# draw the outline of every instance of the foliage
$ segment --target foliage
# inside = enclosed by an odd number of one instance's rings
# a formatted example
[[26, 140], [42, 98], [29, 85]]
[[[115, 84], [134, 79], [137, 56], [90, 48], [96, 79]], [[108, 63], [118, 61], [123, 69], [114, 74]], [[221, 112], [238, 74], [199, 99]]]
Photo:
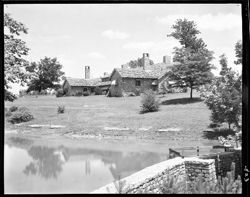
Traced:
[[204, 180], [204, 179], [201, 175], [197, 177], [194, 181], [190, 182], [184, 179], [183, 181], [178, 182], [176, 177], [170, 176], [172, 177], [167, 177], [163, 184], [160, 188], [161, 192], [165, 194], [178, 194], [182, 193], [189, 194], [205, 194], [203, 193], [210, 194], [230, 194], [228, 193], [237, 194], [241, 194], [242, 192], [242, 182], [240, 177], [239, 175], [237, 179], [235, 179], [235, 163], [232, 163], [230, 172], [227, 172], [227, 176], [222, 178], [223, 177], [218, 176], [217, 180], [212, 182], [208, 182]]
[[233, 135], [228, 135], [225, 139], [223, 136], [219, 136], [218, 139], [219, 143], [223, 145], [224, 146], [228, 147], [232, 147], [236, 148], [241, 147], [242, 135], [241, 133], [236, 133], [236, 135], [232, 136]]
[[64, 105], [60, 105], [59, 107], [58, 105], [57, 111], [59, 114], [62, 113], [66, 112], [65, 111], [65, 106]]
[[81, 91], [77, 91], [75, 94], [75, 96], [83, 96], [83, 92]]
[[225, 75], [225, 74], [228, 69], [228, 62], [225, 54], [223, 54], [218, 58], [220, 58], [219, 62], [220, 62], [222, 69], [221, 67], [220, 75]]
[[[129, 61], [126, 65], [130, 68], [134, 68], [143, 67], [143, 58], [138, 58], [137, 60], [133, 60]], [[149, 64], [152, 65], [155, 63], [150, 59], [149, 60]]]
[[120, 87], [118, 86], [111, 85], [111, 88], [110, 86], [109, 91], [107, 95], [109, 97], [122, 97], [123, 95], [123, 93]]
[[137, 95], [133, 92], [130, 92], [126, 94], [128, 95], [126, 96], [131, 97], [135, 96]]
[[242, 64], [242, 43], [240, 39], [235, 45], [235, 52], [237, 60], [233, 62], [237, 65], [240, 64]]
[[232, 163], [231, 167], [231, 171], [227, 173], [226, 177], [224, 177], [218, 176], [217, 181], [215, 182], [208, 182], [204, 181], [202, 177], [200, 175], [197, 180], [190, 185], [192, 185], [191, 189], [190, 189], [192, 193], [197, 194], [205, 193], [208, 194], [241, 194], [242, 192], [242, 183], [241, 178], [239, 175], [237, 179], [235, 179], [235, 163]]
[[159, 110], [159, 102], [160, 101], [156, 100], [156, 96], [154, 92], [151, 90], [147, 90], [143, 93], [141, 103], [142, 104], [141, 109], [141, 113], [154, 112]]
[[27, 107], [21, 106], [22, 107], [18, 107], [18, 111], [22, 112], [26, 111], [30, 111], [29, 110]]
[[88, 91], [84, 91], [82, 95], [85, 96], [89, 96], [90, 94], [90, 92]]
[[213, 77], [211, 70], [215, 67], [210, 63], [213, 58], [213, 52], [208, 50], [205, 43], [201, 38], [197, 38], [197, 34], [200, 34], [199, 30], [197, 30], [196, 25], [193, 21], [189, 21], [186, 19], [178, 19], [175, 24], [171, 27], [175, 30], [171, 34], [167, 35], [173, 37], [177, 39], [183, 47], [179, 48], [175, 47], [175, 51], [173, 61], [179, 63], [172, 67], [172, 71], [169, 79], [175, 81], [177, 85], [185, 85], [191, 88], [190, 97], [192, 99], [192, 93], [193, 87], [205, 84], [210, 82]]
[[11, 92], [5, 89], [4, 92], [5, 92], [4, 96], [4, 100], [12, 102], [16, 99], [17, 99], [17, 96]]
[[21, 110], [21, 112], [18, 108], [18, 110], [13, 112], [12, 114], [7, 120], [13, 124], [17, 123], [26, 122], [31, 120], [34, 119], [33, 115], [31, 114], [29, 110]]
[[15, 20], [7, 13], [5, 13], [4, 16], [4, 92], [5, 94], [4, 99], [10, 101], [12, 101], [17, 98], [17, 97], [8, 91], [10, 87], [9, 83], [19, 83], [23, 86], [27, 81], [27, 80], [30, 76], [26, 71], [25, 73], [25, 69], [28, 65], [28, 61], [24, 60], [24, 56], [28, 55], [28, 53], [29, 49], [26, 47], [26, 43], [19, 38], [20, 34], [22, 33], [27, 34], [27, 30], [28, 30], [25, 26], [25, 25]]
[[8, 110], [5, 110], [5, 115], [6, 117], [10, 117], [12, 114], [13, 113]]
[[201, 96], [205, 99], [204, 101], [209, 108], [212, 112], [211, 119], [214, 123], [224, 123], [224, 122], [228, 123], [230, 130], [232, 124], [238, 127], [241, 114], [242, 110], [242, 93], [241, 76], [234, 71], [228, 69], [224, 75], [220, 77], [214, 79], [211, 84], [200, 88]]
[[160, 187], [160, 191], [164, 194], [172, 194], [183, 193], [187, 193], [186, 190], [186, 180], [184, 179], [180, 181], [178, 178], [179, 177], [174, 176], [170, 176], [168, 175], [166, 179], [165, 179], [163, 183]]
[[102, 91], [100, 87], [97, 86], [97, 88], [96, 86], [94, 90], [95, 94], [96, 95], [102, 95]]
[[9, 109], [10, 112], [14, 112], [18, 110], [18, 107], [16, 106], [11, 106]]
[[64, 94], [63, 89], [58, 89], [56, 93], [56, 97], [62, 97]]
[[41, 90], [44, 90], [48, 88], [55, 88], [55, 83], [56, 83], [60, 82], [61, 78], [64, 74], [65, 73], [60, 70], [62, 69], [62, 65], [57, 61], [57, 58], [53, 58], [45, 57], [46, 58], [40, 60], [40, 62], [32, 62], [29, 67], [25, 69], [34, 75], [28, 84], [28, 92], [34, 90], [41, 92]]

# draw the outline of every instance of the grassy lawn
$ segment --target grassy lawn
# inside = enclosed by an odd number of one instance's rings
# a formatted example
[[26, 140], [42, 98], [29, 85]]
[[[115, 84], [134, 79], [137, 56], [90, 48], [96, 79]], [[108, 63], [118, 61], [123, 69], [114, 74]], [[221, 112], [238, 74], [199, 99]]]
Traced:
[[[149, 139], [157, 139], [178, 140], [178, 143], [182, 142], [199, 141], [205, 140], [202, 132], [207, 129], [210, 122], [209, 118], [210, 112], [203, 102], [198, 97], [198, 93], [194, 92], [194, 102], [189, 102], [189, 93], [184, 93], [168, 94], [160, 99], [163, 104], [160, 105], [160, 111], [150, 113], [140, 114], [141, 97], [133, 97], [111, 98], [102, 95], [98, 96], [76, 97], [63, 97], [57, 98], [54, 96], [38, 96], [37, 98], [33, 96], [29, 96], [18, 99], [12, 103], [6, 102], [4, 107], [9, 107], [13, 105], [28, 107], [34, 116], [34, 120], [25, 123], [19, 126], [13, 125], [9, 123], [5, 120], [5, 129], [10, 130], [29, 131], [37, 132], [42, 134], [47, 133], [54, 133], [81, 132], [85, 134], [121, 136]], [[46, 124], [63, 125], [67, 127], [58, 129], [50, 129], [46, 128], [32, 129], [27, 126], [32, 124]], [[129, 128], [129, 131], [108, 131], [103, 128], [110, 127]], [[65, 105], [65, 114], [57, 114], [57, 105]], [[166, 129], [168, 128], [179, 128], [180, 131], [159, 132], [158, 129]], [[147, 128], [151, 128], [146, 131], [140, 131], [139, 128]]]

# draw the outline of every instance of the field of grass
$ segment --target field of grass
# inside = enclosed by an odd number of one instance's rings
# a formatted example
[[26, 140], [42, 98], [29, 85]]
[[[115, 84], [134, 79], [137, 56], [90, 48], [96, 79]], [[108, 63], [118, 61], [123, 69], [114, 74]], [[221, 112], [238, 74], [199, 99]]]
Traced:
[[[70, 132], [80, 132], [86, 135], [109, 136], [133, 137], [141, 139], [157, 139], [173, 141], [177, 143], [188, 144], [194, 142], [202, 141], [208, 144], [211, 140], [204, 138], [204, 132], [210, 123], [210, 111], [203, 102], [199, 99], [199, 95], [195, 92], [193, 101], [189, 102], [189, 93], [182, 93], [168, 94], [160, 99], [162, 103], [158, 112], [140, 114], [141, 96], [133, 97], [111, 98], [102, 95], [98, 96], [76, 97], [63, 97], [57, 98], [54, 96], [29, 96], [20, 98], [12, 103], [5, 101], [5, 107], [9, 107], [14, 105], [19, 106], [24, 106], [29, 108], [34, 117], [33, 120], [22, 124], [18, 126], [8, 123], [5, 119], [5, 130], [29, 131], [42, 134], [47, 133], [53, 133], [62, 134]], [[58, 129], [50, 129], [46, 128], [32, 129], [27, 126], [32, 124], [42, 124], [63, 125], [67, 127]], [[115, 131], [105, 130], [105, 127], [129, 128], [129, 131]], [[57, 114], [57, 108], [60, 104], [65, 106], [65, 113], [61, 114]], [[166, 129], [168, 128], [176, 128], [180, 131], [157, 131], [160, 129]], [[146, 131], [142, 131], [138, 128], [150, 128]]]

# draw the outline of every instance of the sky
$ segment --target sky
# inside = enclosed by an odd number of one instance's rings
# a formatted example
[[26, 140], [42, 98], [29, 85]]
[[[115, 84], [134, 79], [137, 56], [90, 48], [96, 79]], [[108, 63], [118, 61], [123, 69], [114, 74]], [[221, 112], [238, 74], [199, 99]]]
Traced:
[[[62, 65], [66, 77], [84, 78], [84, 66], [90, 66], [90, 77], [94, 78], [102, 76], [104, 72], [111, 73], [113, 69], [119, 67], [123, 64], [142, 56], [142, 53], [149, 53], [149, 57], [156, 63], [162, 62], [164, 54], [173, 56], [173, 48], [181, 46], [176, 39], [166, 36], [173, 31], [172, 26], [176, 20], [185, 18], [195, 21], [197, 25], [197, 29], [201, 32], [198, 37], [202, 38], [207, 45], [208, 49], [214, 51], [214, 59], [212, 63], [219, 69], [213, 71], [216, 76], [220, 71], [219, 56], [225, 53], [228, 59], [229, 66], [241, 73], [241, 66], [234, 65], [235, 57], [234, 45], [237, 41], [242, 39], [242, 29], [241, 8], [241, 4], [11, 4], [4, 7], [4, 12], [9, 13], [16, 20], [23, 23], [28, 29], [28, 34], [19, 35], [30, 49], [29, 54], [25, 59], [36, 62], [45, 57], [57, 58]], [[17, 84], [13, 84], [11, 92], [17, 93], [19, 89], [25, 89]]]

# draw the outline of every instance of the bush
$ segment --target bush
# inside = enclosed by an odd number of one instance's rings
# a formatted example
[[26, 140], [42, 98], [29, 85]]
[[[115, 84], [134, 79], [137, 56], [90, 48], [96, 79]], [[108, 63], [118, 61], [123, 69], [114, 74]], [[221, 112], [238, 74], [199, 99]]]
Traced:
[[203, 193], [210, 194], [241, 194], [242, 192], [242, 182], [240, 177], [239, 175], [237, 179], [235, 179], [235, 163], [233, 162], [231, 166], [231, 171], [227, 172], [227, 173], [226, 177], [220, 177], [219, 175], [217, 181], [213, 182], [206, 182], [202, 176], [197, 177], [196, 180], [193, 181], [186, 184], [187, 180], [185, 179], [182, 181], [178, 182], [176, 177], [171, 176], [171, 177], [166, 180], [160, 188], [161, 192], [165, 194], [178, 194], [182, 193], [191, 194], [199, 194]]
[[83, 92], [79, 91], [75, 93], [75, 96], [83, 96]]
[[90, 92], [88, 91], [84, 91], [83, 94], [83, 96], [89, 96], [90, 94]]
[[97, 86], [94, 90], [96, 96], [97, 95], [102, 95], [102, 91], [100, 87]]
[[19, 106], [18, 111], [22, 112], [24, 111], [28, 111], [30, 110], [26, 107], [22, 106], [23, 107], [20, 107]]
[[141, 113], [154, 112], [159, 110], [159, 102], [160, 101], [156, 100], [156, 96], [154, 92], [151, 90], [146, 90], [142, 96], [141, 104], [142, 104], [141, 108]]
[[60, 113], [64, 113], [65, 111], [65, 106], [63, 105], [59, 106], [58, 105], [57, 112]]
[[26, 122], [32, 120], [34, 118], [32, 114], [28, 111], [16, 111], [14, 112], [13, 112], [11, 116], [8, 119], [8, 121], [12, 123], [13, 124], [17, 123]]
[[16, 106], [11, 106], [9, 109], [10, 112], [14, 112], [18, 110], [18, 107]]
[[10, 110], [5, 110], [5, 116], [8, 117], [12, 115], [12, 112], [8, 111]]
[[111, 86], [107, 95], [109, 97], [123, 97], [123, 93], [120, 87], [116, 86]]
[[137, 95], [133, 92], [130, 92], [126, 94], [128, 95], [126, 96], [131, 97], [135, 96]]
[[56, 93], [56, 97], [62, 97], [64, 94], [63, 89], [58, 89]]

